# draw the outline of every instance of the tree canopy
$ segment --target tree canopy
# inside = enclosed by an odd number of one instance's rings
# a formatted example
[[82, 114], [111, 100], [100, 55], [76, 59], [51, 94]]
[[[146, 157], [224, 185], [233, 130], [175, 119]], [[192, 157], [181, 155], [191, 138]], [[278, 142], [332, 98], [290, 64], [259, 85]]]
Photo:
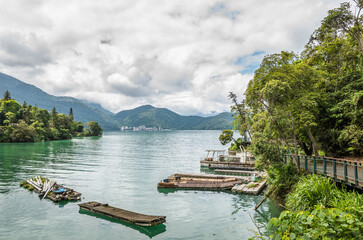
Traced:
[[245, 95], [245, 99], [239, 104], [236, 100], [236, 96], [233, 92], [228, 96], [233, 100], [232, 112], [234, 112], [235, 130], [239, 130], [242, 136], [247, 134], [252, 141], [250, 149], [263, 163], [269, 164], [281, 161], [281, 153], [290, 153], [294, 155], [301, 153], [318, 156], [320, 154], [336, 157], [345, 156], [362, 156], [363, 152], [363, 47], [362, 28], [363, 18], [361, 14], [363, 2], [356, 0], [354, 14], [350, 3], [342, 3], [340, 7], [329, 11], [327, 17], [322, 21], [321, 25], [311, 36], [303, 52], [299, 55], [295, 53], [283, 51], [279, 53], [266, 55], [248, 85]]
[[16, 100], [11, 99], [9, 91], [5, 91], [3, 99], [0, 99], [0, 142], [28, 142], [54, 140], [69, 139], [73, 136], [98, 136], [102, 134], [102, 129], [97, 122], [91, 122], [90, 129], [86, 129], [81, 122], [76, 122], [75, 123], [72, 108], [69, 116], [61, 113], [57, 113], [55, 107], [50, 114], [46, 109], [40, 109], [35, 106], [27, 105], [25, 101], [21, 106]]

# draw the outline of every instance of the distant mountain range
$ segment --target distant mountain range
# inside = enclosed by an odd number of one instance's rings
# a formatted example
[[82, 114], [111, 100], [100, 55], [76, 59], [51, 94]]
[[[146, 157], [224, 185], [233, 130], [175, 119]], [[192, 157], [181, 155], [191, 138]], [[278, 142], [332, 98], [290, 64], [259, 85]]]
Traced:
[[188, 116], [182, 116], [165, 108], [158, 108], [148, 105], [143, 106], [130, 110], [125, 110], [115, 114], [101, 107], [101, 105], [80, 100], [70, 97], [59, 97], [51, 95], [32, 85], [23, 82], [6, 74], [0, 73], [0, 92], [1, 96], [8, 89], [12, 98], [16, 100], [21, 104], [25, 101], [30, 105], [34, 105], [51, 111], [54, 106], [59, 113], [68, 114], [71, 107], [72, 107], [74, 115], [76, 121], [88, 122], [89, 121], [96, 121], [102, 126], [104, 130], [119, 130], [121, 126], [139, 126], [144, 125], [147, 127], [160, 127], [166, 129], [191, 130], [211, 130], [231, 128], [233, 120], [230, 113], [225, 112], [212, 117]]

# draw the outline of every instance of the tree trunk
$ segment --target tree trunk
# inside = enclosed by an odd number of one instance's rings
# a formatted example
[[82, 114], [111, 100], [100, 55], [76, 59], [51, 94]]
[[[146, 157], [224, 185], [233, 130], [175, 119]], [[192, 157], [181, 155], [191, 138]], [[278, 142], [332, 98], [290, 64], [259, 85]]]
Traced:
[[302, 148], [305, 154], [305, 155], [310, 156], [311, 156], [313, 152], [312, 148], [312, 144], [310, 142], [310, 149], [306, 144], [306, 143], [299, 141], [298, 142], [299, 146]]
[[312, 143], [314, 154], [316, 157], [320, 157], [319, 156], [317, 144], [314, 137], [313, 136], [311, 132], [310, 128], [308, 128], [308, 134], [310, 139]]
[[294, 120], [292, 115], [291, 112], [289, 112], [292, 124], [293, 132], [293, 138], [294, 142], [295, 154], [296, 165], [299, 167], [297, 162], [298, 154], [298, 145], [296, 135], [296, 130]]

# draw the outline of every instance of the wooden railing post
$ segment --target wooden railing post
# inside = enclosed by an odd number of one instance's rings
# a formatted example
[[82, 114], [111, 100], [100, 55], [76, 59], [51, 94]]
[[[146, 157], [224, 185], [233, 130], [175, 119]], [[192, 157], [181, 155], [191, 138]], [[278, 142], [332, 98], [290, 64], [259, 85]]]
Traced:
[[333, 159], [333, 171], [334, 179], [338, 178], [337, 177], [336, 165], [336, 161], [337, 160]]
[[305, 158], [305, 170], [308, 171], [308, 160], [306, 155]]
[[354, 163], [354, 169], [355, 181], [355, 185], [358, 186], [358, 174], [357, 167], [357, 163]]
[[344, 178], [345, 182], [349, 183], [348, 182], [348, 178], [347, 169], [347, 163], [348, 162], [344, 161]]
[[285, 164], [287, 164], [287, 157], [285, 153], [284, 158]]

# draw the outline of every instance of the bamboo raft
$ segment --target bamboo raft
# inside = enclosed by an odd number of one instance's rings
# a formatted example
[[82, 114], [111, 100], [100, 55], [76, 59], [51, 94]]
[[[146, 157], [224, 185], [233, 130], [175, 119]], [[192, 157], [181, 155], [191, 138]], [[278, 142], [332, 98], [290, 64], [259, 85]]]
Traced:
[[[69, 200], [76, 201], [81, 199], [81, 193], [77, 192], [70, 188], [65, 187], [62, 185], [57, 184], [55, 181], [45, 178], [38, 176], [36, 177], [20, 182], [20, 186], [25, 188], [31, 191], [37, 192], [41, 198], [42, 196], [42, 199], [47, 198], [53, 201], [54, 202], [58, 202], [62, 200], [66, 200], [67, 201]], [[56, 192], [61, 189], [64, 191], [60, 192]]]
[[258, 194], [265, 188], [266, 184], [266, 180], [261, 181], [263, 182], [250, 182], [249, 184], [245, 184], [237, 185], [232, 188], [232, 192], [250, 194], [256, 195]]
[[171, 188], [178, 189], [201, 190], [229, 190], [237, 184], [241, 184], [243, 181], [241, 178], [228, 176], [213, 175], [201, 174], [184, 174], [175, 174], [159, 182], [157, 186], [159, 188]]
[[106, 216], [126, 222], [145, 227], [157, 226], [156, 225], [166, 222], [166, 216], [158, 216], [146, 215], [133, 212], [118, 208], [110, 206], [107, 204], [103, 204], [96, 202], [87, 202], [89, 203], [85, 203], [79, 204], [80, 208], [80, 209], [92, 212]]

